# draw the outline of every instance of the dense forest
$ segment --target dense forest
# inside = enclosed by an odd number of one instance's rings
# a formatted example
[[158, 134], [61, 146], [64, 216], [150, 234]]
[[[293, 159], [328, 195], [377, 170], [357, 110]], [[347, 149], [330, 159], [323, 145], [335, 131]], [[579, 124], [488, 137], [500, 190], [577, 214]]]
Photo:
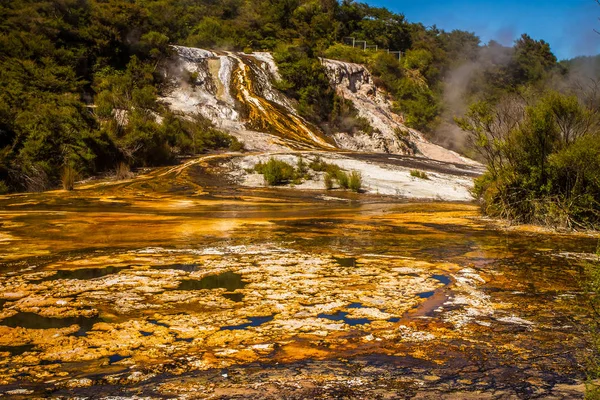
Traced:
[[[218, 148], [241, 148], [241, 144], [200, 117], [193, 121], [180, 119], [157, 100], [162, 84], [161, 66], [170, 59], [172, 44], [249, 52], [257, 50], [272, 51], [282, 77], [277, 88], [296, 99], [299, 113], [325, 128], [335, 127], [345, 106], [330, 87], [319, 57], [326, 57], [368, 64], [379, 86], [388, 92], [397, 111], [409, 126], [422, 130], [433, 139], [488, 163], [488, 172], [477, 184], [476, 193], [483, 201], [486, 213], [529, 221], [587, 227], [598, 224], [600, 152], [597, 130], [599, 59], [595, 57], [558, 62], [547, 43], [524, 34], [509, 48], [494, 42], [483, 44], [474, 33], [442, 30], [406, 20], [403, 15], [352, 1], [314, 0], [18, 0], [0, 3], [0, 150], [0, 192], [55, 188], [66, 173], [85, 176], [126, 166], [147, 166], [172, 162], [175, 157]], [[353, 37], [385, 48], [403, 52], [403, 56], [359, 50], [343, 44], [344, 37]]]

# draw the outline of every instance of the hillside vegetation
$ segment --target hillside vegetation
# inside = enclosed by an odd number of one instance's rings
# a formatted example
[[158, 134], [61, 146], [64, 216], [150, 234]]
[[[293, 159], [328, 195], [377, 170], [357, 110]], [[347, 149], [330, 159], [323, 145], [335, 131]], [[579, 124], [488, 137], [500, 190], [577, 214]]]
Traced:
[[[276, 87], [296, 100], [299, 113], [329, 132], [349, 123], [362, 124], [352, 107], [332, 90], [319, 56], [366, 64], [374, 75], [376, 85], [388, 92], [394, 103], [394, 111], [403, 116], [408, 125], [426, 132], [440, 142], [455, 142], [441, 127], [467, 112], [467, 104], [474, 103], [460, 126], [472, 134], [474, 147], [454, 146], [472, 156], [490, 162], [489, 172], [479, 185], [486, 212], [528, 220], [547, 207], [547, 198], [559, 199], [563, 208], [574, 199], [583, 201], [579, 215], [565, 224], [589, 224], [594, 220], [598, 193], [592, 172], [595, 163], [585, 163], [586, 172], [567, 172], [558, 168], [584, 157], [583, 151], [593, 152], [597, 95], [578, 77], [584, 72], [597, 77], [597, 58], [558, 62], [547, 43], [524, 35], [510, 48], [493, 42], [483, 45], [473, 32], [445, 31], [406, 20], [403, 15], [352, 1], [260, 0], [129, 0], [17, 0], [0, 4], [0, 148], [0, 191], [43, 190], [57, 186], [64, 172], [63, 181], [115, 169], [120, 165], [146, 166], [170, 163], [179, 155], [192, 154], [215, 148], [241, 148], [241, 144], [200, 116], [190, 121], [176, 116], [157, 100], [163, 83], [161, 71], [170, 60], [172, 44], [215, 49], [246, 51], [272, 50], [282, 78]], [[522, 111], [516, 118], [519, 122], [504, 131], [498, 141], [495, 132], [481, 128], [509, 99], [519, 98]], [[566, 139], [562, 120], [551, 103], [571, 106], [565, 113], [583, 113], [590, 122], [584, 132]], [[358, 49], [342, 44], [347, 36], [389, 49], [403, 52], [403, 56]], [[519, 146], [531, 146], [541, 128], [545, 134], [543, 155], [531, 154]], [[527, 191], [527, 207], [510, 201], [515, 186]], [[523, 167], [524, 160], [538, 164]]]

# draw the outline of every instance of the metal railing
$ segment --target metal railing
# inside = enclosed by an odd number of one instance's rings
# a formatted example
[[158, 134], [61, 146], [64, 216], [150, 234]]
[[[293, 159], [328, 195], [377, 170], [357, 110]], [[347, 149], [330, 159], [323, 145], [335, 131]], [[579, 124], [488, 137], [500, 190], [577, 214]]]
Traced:
[[359, 48], [365, 51], [370, 50], [386, 52], [389, 54], [398, 54], [398, 60], [401, 60], [403, 53], [402, 51], [398, 51], [387, 49], [379, 49], [378, 45], [372, 44], [368, 44], [367, 41], [361, 40], [357, 40], [353, 37], [344, 37], [341, 42], [345, 45], [351, 46], [354, 48]]

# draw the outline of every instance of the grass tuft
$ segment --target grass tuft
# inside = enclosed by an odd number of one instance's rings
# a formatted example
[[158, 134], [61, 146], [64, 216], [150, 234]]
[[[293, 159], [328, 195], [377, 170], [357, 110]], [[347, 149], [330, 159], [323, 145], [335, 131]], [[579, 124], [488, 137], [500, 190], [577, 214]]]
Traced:
[[411, 176], [414, 177], [421, 179], [428, 180], [430, 179], [427, 173], [423, 171], [415, 170], [411, 170], [410, 173]]

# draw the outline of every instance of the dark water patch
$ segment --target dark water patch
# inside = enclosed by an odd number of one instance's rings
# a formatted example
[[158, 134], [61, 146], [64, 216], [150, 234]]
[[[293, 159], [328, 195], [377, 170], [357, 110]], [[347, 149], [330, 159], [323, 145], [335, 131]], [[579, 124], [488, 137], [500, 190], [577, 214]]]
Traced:
[[0, 346], [0, 352], [7, 352], [12, 356], [22, 355], [23, 353], [32, 351], [35, 347], [35, 345], [29, 344], [25, 344], [27, 345], [13, 346]]
[[432, 278], [437, 280], [441, 283], [445, 285], [447, 285], [451, 283], [451, 279], [448, 276], [439, 274], [434, 274], [432, 277]]
[[151, 267], [151, 269], [164, 270], [177, 270], [185, 272], [194, 272], [198, 270], [199, 264], [195, 263], [190, 263], [188, 264], [178, 264], [160, 265], [156, 265]]
[[139, 332], [143, 337], [147, 337], [153, 335], [153, 332], [149, 332], [141, 330]]
[[63, 364], [63, 361], [59, 360], [41, 360], [40, 363], [40, 365], [48, 365], [59, 364]]
[[357, 267], [357, 265], [356, 258], [352, 257], [346, 258], [333, 257], [334, 261], [339, 265], [342, 267], [353, 268]]
[[269, 316], [264, 316], [246, 317], [251, 322], [232, 326], [224, 326], [219, 330], [238, 330], [245, 329], [249, 327], [256, 327], [270, 321], [274, 319], [274, 314]]
[[396, 323], [400, 321], [400, 318], [398, 317], [391, 317], [393, 318], [389, 318], [387, 321], [392, 323]]
[[130, 358], [130, 356], [122, 356], [118, 354], [114, 354], [110, 356], [109, 357], [109, 364], [113, 364], [128, 358]]
[[348, 312], [339, 311], [333, 314], [320, 313], [316, 316], [319, 318], [323, 318], [335, 321], [342, 321], [347, 324], [351, 326], [362, 325], [367, 324], [372, 322], [372, 320], [368, 318], [347, 318]]
[[193, 290], [212, 289], [223, 288], [230, 292], [240, 289], [245, 287], [247, 283], [242, 280], [242, 275], [228, 271], [217, 275], [210, 275], [198, 280], [194, 279], [182, 280], [177, 290]]
[[178, 337], [174, 340], [177, 342], [185, 342], [190, 343], [195, 339], [193, 338], [186, 338]]
[[464, 225], [456, 224], [447, 223], [449, 224], [426, 223], [420, 222], [413, 222], [416, 224], [429, 228], [435, 229], [444, 232], [459, 232], [470, 231], [474, 228]]
[[236, 302], [240, 302], [243, 300], [244, 296], [244, 294], [240, 293], [224, 293], [223, 296], [224, 297], [232, 301]]
[[425, 292], [418, 293], [419, 298], [427, 299], [433, 296], [435, 292], [436, 291], [429, 291]]
[[347, 308], [351, 308], [355, 309], [360, 308], [366, 308], [362, 303], [358, 302], [354, 302], [347, 306]]
[[11, 327], [13, 328], [18, 327], [29, 329], [59, 329], [69, 327], [73, 325], [77, 325], [81, 328], [75, 333], [75, 336], [85, 336], [95, 323], [102, 322], [102, 319], [98, 317], [92, 317], [90, 318], [81, 316], [75, 317], [57, 318], [41, 316], [35, 313], [29, 312], [20, 312], [12, 316], [4, 319], [0, 321], [0, 325]]
[[153, 319], [149, 319], [148, 322], [157, 326], [165, 327], [166, 328], [170, 328], [169, 325], [166, 324], [158, 321], [159, 320]]
[[101, 268], [86, 268], [70, 270], [57, 270], [54, 275], [49, 276], [35, 281], [36, 282], [41, 282], [57, 280], [63, 279], [70, 280], [89, 280], [103, 277], [105, 276], [119, 273], [120, 271], [130, 267], [122, 267], [108, 266]]

